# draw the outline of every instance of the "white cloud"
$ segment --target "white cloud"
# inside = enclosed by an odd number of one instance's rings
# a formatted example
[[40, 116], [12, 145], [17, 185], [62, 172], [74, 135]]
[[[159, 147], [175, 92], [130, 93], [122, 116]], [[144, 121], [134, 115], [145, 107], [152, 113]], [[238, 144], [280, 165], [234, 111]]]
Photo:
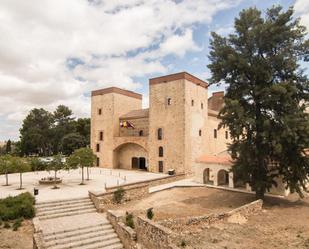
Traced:
[[307, 0], [296, 0], [294, 7], [296, 14], [298, 14], [301, 18], [301, 23], [308, 28], [306, 29], [309, 30], [309, 1]]
[[[51, 111], [57, 104], [68, 104], [77, 116], [87, 116], [89, 112], [89, 98], [83, 96], [94, 88], [102, 88], [110, 85], [114, 85], [132, 90], [141, 90], [141, 83], [133, 81], [134, 77], [142, 77], [148, 74], [167, 72], [167, 68], [163, 66], [162, 59], [167, 55], [183, 56], [189, 51], [198, 51], [199, 47], [193, 39], [194, 26], [199, 23], [210, 23], [216, 13], [237, 4], [241, 0], [185, 0], [181, 1], [167, 0], [108, 0], [104, 1], [96, 0], [42, 0], [38, 1], [2, 0], [0, 4], [0, 31], [2, 35], [0, 41], [0, 119], [1, 125], [0, 140], [11, 137], [17, 138], [20, 122], [32, 107], [43, 107]], [[70, 70], [67, 65], [67, 61], [72, 58], [76, 58], [83, 62]]]

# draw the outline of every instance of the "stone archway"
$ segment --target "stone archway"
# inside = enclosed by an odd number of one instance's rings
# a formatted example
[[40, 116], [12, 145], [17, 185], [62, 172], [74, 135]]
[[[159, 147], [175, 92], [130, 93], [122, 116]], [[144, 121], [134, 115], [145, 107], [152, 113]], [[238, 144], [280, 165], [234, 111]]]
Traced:
[[206, 184], [213, 184], [213, 181], [210, 180], [210, 168], [205, 168], [203, 172], [203, 183]]
[[218, 171], [217, 176], [218, 185], [229, 185], [229, 175], [228, 171], [227, 171], [223, 169], [222, 169]]
[[126, 143], [119, 145], [114, 151], [114, 163], [113, 168], [125, 169], [129, 170], [131, 169], [135, 169], [148, 170], [148, 152], [141, 145], [134, 143]]

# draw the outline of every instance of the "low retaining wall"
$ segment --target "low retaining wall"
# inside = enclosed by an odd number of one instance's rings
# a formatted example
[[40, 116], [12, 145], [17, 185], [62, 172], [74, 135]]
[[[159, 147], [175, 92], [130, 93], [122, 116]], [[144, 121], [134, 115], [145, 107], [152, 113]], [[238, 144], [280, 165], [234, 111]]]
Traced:
[[136, 230], [135, 228], [137, 235], [138, 243], [141, 244], [142, 248], [151, 249], [178, 249], [178, 247], [174, 244], [177, 240], [178, 239], [176, 234], [171, 230], [152, 221], [146, 218], [141, 217], [139, 216], [136, 220]]
[[137, 236], [135, 231], [131, 228], [127, 226], [122, 222], [123, 214], [118, 213], [114, 211], [108, 210], [107, 213], [107, 219], [109, 220], [120, 239], [125, 248], [126, 249], [134, 249], [136, 248], [136, 244]]
[[39, 220], [38, 218], [33, 218], [32, 222], [34, 227], [33, 242], [33, 249], [44, 249], [47, 247], [45, 247], [43, 235], [42, 230], [40, 225]]
[[212, 214], [205, 216], [188, 217], [184, 218], [163, 220], [158, 223], [162, 225], [180, 233], [184, 233], [184, 226], [191, 230], [195, 229], [199, 230], [209, 226], [215, 223], [225, 220], [232, 215], [239, 214], [244, 217], [248, 218], [249, 216], [258, 212], [262, 209], [263, 202], [262, 200], [258, 200], [242, 206], [231, 211], [217, 214]]
[[180, 180], [185, 178], [185, 174], [179, 174], [181, 175], [165, 176], [161, 178], [144, 181], [131, 183], [117, 186], [108, 188], [106, 188], [106, 192], [99, 192], [89, 191], [89, 195], [96, 208], [99, 212], [103, 212], [118, 205], [113, 202], [114, 193], [117, 189], [122, 188], [125, 190], [125, 195], [123, 200], [124, 202], [132, 200], [138, 200], [142, 199], [146, 197], [150, 194], [149, 192], [149, 188], [152, 187], [172, 182]]

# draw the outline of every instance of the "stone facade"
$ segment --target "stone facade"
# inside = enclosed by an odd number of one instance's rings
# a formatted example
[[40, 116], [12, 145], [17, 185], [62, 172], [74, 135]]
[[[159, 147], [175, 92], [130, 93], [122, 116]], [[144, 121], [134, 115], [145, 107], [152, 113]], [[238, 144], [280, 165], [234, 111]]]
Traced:
[[[226, 130], [222, 129], [218, 130], [219, 119], [217, 119], [218, 111], [208, 109], [208, 98], [207, 83], [190, 74], [184, 72], [155, 78], [149, 80], [149, 109], [142, 109], [142, 96], [132, 92], [117, 88], [109, 88], [92, 92], [91, 131], [91, 146], [98, 158], [97, 165], [101, 167], [128, 169], [142, 169], [154, 172], [166, 173], [170, 169], [174, 169], [177, 175], [183, 173], [189, 175], [193, 174], [193, 166], [196, 159], [204, 154], [216, 155], [225, 150], [229, 139], [226, 135]], [[221, 101], [214, 101], [217, 107]]]

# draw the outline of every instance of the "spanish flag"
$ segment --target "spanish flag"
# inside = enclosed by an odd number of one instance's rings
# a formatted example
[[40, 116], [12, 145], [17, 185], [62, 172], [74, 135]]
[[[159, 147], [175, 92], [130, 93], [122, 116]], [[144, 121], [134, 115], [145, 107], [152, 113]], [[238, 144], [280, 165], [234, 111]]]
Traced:
[[120, 123], [120, 127], [129, 128], [133, 128], [134, 129], [135, 128], [133, 124], [131, 122], [127, 121], [121, 121]]

